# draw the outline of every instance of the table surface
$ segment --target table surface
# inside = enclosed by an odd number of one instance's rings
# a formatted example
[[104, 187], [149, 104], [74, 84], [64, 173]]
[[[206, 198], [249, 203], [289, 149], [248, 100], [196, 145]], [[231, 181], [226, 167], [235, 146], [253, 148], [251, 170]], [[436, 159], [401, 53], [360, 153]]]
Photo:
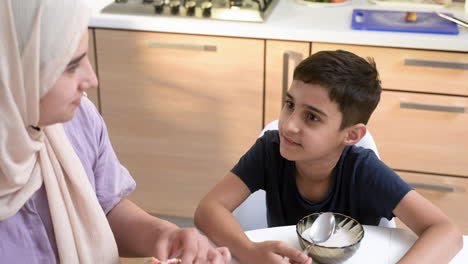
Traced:
[[[397, 262], [406, 252], [416, 240], [417, 236], [409, 230], [394, 228], [389, 228], [364, 225], [365, 234], [360, 247], [356, 254], [346, 261], [345, 264], [373, 264], [377, 263], [382, 264], [392, 264]], [[295, 226], [284, 226], [280, 227], [262, 229], [247, 231], [246, 234], [252, 241], [259, 242], [269, 240], [278, 240], [283, 241], [295, 248], [300, 249], [296, 233]], [[464, 247], [449, 264], [464, 264], [468, 263], [468, 247]], [[468, 236], [463, 236], [464, 244], [468, 244]], [[235, 259], [232, 263], [236, 264], [238, 263]]]

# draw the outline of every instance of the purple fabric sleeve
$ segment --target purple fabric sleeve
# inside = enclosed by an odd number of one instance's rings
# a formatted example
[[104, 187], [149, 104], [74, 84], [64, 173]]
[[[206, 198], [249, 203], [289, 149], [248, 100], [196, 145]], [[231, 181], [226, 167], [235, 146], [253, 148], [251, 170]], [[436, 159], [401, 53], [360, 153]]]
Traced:
[[[123, 198], [129, 195], [135, 188], [135, 182], [126, 169], [121, 165], [116, 156], [109, 140], [106, 127], [102, 118], [92, 103], [84, 96], [81, 104], [72, 120], [64, 124], [65, 130], [70, 141], [80, 160], [95, 191], [101, 206], [106, 214]], [[0, 263], [17, 263], [40, 264], [44, 263], [53, 264], [58, 263], [58, 256], [54, 233], [45, 189], [43, 185], [14, 216], [0, 222]]]
[[123, 198], [127, 197], [135, 188], [136, 184], [126, 168], [121, 165], [112, 147], [104, 121], [91, 101], [84, 96], [81, 105], [78, 109], [74, 119], [64, 124], [65, 130], [86, 171], [88, 177], [96, 192], [99, 201], [103, 209], [106, 214]]

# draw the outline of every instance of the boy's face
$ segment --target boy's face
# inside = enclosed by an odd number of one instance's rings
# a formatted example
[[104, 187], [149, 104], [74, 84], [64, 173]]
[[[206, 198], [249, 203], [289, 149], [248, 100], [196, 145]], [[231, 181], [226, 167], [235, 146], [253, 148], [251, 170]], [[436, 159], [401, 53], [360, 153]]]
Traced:
[[336, 155], [341, 152], [346, 136], [346, 129], [340, 130], [342, 118], [342, 113], [339, 111], [337, 103], [331, 101], [328, 95], [328, 91], [320, 85], [312, 84], [307, 84], [298, 80], [294, 80], [287, 94], [286, 101], [280, 115], [279, 124], [280, 146], [280, 152], [283, 157], [289, 160], [296, 161], [314, 161], [325, 160]]

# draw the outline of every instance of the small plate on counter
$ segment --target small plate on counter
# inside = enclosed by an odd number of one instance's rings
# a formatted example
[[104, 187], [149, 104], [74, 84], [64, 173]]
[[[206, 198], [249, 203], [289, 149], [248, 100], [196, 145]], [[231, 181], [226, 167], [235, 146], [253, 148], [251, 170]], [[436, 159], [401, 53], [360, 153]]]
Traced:
[[373, 3], [377, 5], [390, 6], [400, 7], [411, 8], [418, 8], [418, 7], [435, 9], [442, 8], [446, 7], [447, 5], [451, 4], [452, 0], [367, 0], [371, 3]]
[[299, 4], [308, 6], [313, 7], [335, 7], [349, 5], [352, 3], [352, 0], [291, 0], [294, 2]]

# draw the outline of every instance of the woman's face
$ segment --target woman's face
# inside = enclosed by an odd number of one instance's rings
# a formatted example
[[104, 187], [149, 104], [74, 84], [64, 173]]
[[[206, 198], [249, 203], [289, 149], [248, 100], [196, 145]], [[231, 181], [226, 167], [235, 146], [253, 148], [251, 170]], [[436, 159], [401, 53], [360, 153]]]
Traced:
[[96, 88], [98, 84], [96, 76], [92, 68], [87, 55], [88, 45], [88, 32], [86, 30], [81, 39], [77, 49], [73, 55], [71, 60], [64, 71], [59, 77], [52, 88], [40, 99], [40, 113], [39, 126], [45, 126], [57, 123], [62, 123], [72, 119], [78, 106], [79, 106], [84, 92], [90, 88]]

